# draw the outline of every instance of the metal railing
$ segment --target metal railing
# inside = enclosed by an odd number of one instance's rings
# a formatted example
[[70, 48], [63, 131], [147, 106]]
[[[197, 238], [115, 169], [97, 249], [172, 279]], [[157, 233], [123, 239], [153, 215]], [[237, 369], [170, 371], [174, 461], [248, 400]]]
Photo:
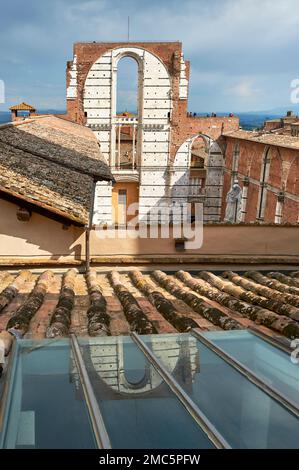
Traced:
[[[291, 355], [292, 351], [292, 349], [286, 342], [285, 344], [277, 339], [269, 336], [256, 329], [256, 328], [252, 326], [248, 328], [251, 333], [272, 345], [272, 346], [281, 350], [286, 353], [286, 354]], [[286, 340], [286, 338], [282, 336], [282, 340]]]
[[111, 445], [110, 441], [99, 406], [90, 381], [88, 374], [80, 349], [76, 336], [71, 333], [70, 338], [75, 364], [77, 368], [79, 375], [80, 380], [87, 405], [92, 425], [92, 426], [99, 449], [111, 449]]

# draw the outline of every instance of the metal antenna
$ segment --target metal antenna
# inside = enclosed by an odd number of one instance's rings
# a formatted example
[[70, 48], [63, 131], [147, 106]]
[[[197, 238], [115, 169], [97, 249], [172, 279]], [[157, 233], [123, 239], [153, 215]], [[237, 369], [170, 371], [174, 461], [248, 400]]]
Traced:
[[130, 18], [128, 15], [128, 33], [127, 38], [128, 36], [128, 43], [130, 39]]

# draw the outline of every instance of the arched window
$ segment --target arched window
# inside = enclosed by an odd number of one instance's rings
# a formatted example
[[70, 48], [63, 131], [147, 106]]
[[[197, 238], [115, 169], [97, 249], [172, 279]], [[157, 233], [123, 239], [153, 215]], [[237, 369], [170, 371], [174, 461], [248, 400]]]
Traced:
[[131, 57], [125, 56], [118, 61], [117, 66], [117, 94], [116, 109], [118, 115], [125, 112], [137, 115], [138, 111], [138, 64], [136, 60]]
[[123, 359], [124, 363], [123, 378], [124, 385], [129, 389], [134, 389], [136, 390], [145, 388], [148, 382], [150, 382], [150, 367], [144, 355], [140, 351], [136, 349], [132, 343], [124, 343], [123, 352]]
[[136, 60], [131, 57], [125, 56], [118, 61], [117, 66], [117, 84], [116, 107], [117, 120], [115, 156], [116, 168], [120, 170], [134, 169], [136, 166], [137, 140], [138, 96], [138, 64]]
[[206, 164], [208, 157], [208, 151], [206, 147], [206, 143], [203, 138], [200, 136], [193, 141], [191, 149], [190, 169], [189, 190], [189, 196], [197, 196], [202, 194], [205, 186], [206, 172]]

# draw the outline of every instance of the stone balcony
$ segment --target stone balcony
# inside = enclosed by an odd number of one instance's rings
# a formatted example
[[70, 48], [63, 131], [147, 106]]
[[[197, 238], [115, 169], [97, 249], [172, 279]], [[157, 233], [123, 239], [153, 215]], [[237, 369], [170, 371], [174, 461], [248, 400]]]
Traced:
[[116, 167], [110, 170], [113, 176], [116, 181], [131, 182], [139, 182], [140, 173], [137, 169], [129, 168], [118, 168]]

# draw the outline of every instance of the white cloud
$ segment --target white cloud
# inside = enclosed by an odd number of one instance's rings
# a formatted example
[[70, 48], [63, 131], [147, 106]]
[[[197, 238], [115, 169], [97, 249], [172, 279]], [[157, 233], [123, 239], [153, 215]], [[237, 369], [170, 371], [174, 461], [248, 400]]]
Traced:
[[253, 83], [249, 80], [245, 79], [237, 83], [233, 86], [227, 90], [227, 93], [242, 98], [250, 98], [255, 97], [259, 92], [260, 94], [260, 89], [254, 88]]
[[[150, 0], [68, 0], [43, 0], [43, 2], [15, 0], [2, 6], [0, 32], [0, 78], [8, 82], [8, 86], [18, 86], [22, 95], [21, 82], [25, 85], [32, 82], [32, 74], [39, 78], [40, 85], [36, 86], [33, 96], [35, 102], [44, 99], [47, 91], [42, 82], [64, 85], [65, 62], [72, 57], [72, 44], [76, 41], [125, 41], [127, 34], [127, 15], [131, 18], [131, 40], [182, 40], [185, 56], [191, 60], [191, 107], [197, 111], [212, 108], [216, 110], [256, 106], [265, 107], [281, 105], [283, 100], [289, 100], [289, 82], [299, 74], [297, 59], [299, 20], [298, 0]], [[64, 89], [58, 92], [57, 99], [64, 100]], [[9, 57], [13, 58], [14, 64], [6, 62]], [[17, 77], [22, 73], [22, 81]]]

